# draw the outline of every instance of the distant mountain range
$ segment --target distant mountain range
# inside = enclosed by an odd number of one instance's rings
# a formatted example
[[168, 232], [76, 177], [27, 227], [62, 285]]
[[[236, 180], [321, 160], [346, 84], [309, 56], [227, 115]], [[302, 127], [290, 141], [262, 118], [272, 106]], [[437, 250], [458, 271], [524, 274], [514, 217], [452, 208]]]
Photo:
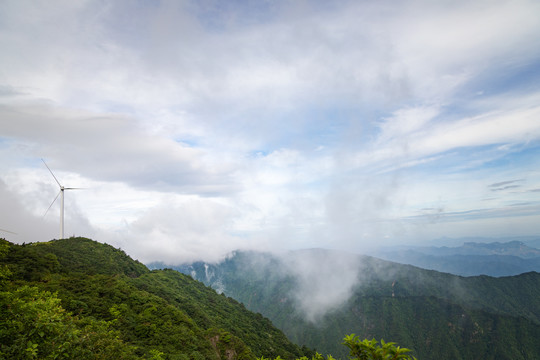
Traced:
[[[210, 264], [201, 262], [179, 266], [175, 268], [243, 303], [249, 309], [267, 317], [295, 343], [304, 344], [323, 353], [330, 353], [345, 359], [347, 355], [340, 343], [343, 334], [356, 333], [362, 338], [372, 338], [389, 340], [414, 350], [414, 355], [421, 359], [540, 359], [540, 273], [530, 272], [517, 276], [496, 278], [487, 276], [463, 277], [391, 262], [372, 257], [317, 249], [278, 254], [251, 252], [237, 252], [220, 263]], [[513, 255], [519, 249], [523, 256], [532, 256], [534, 251], [520, 244], [494, 245], [467, 244], [463, 246], [478, 252], [501, 251], [505, 246]], [[510, 255], [473, 255], [478, 256], [516, 256]], [[451, 254], [445, 249], [449, 256], [468, 256]]]
[[510, 276], [532, 271], [540, 272], [540, 249], [528, 246], [525, 242], [515, 240], [508, 242], [493, 242], [489, 243], [465, 242], [462, 246], [454, 247], [441, 246], [419, 247], [407, 246], [388, 248], [371, 254], [377, 257], [404, 264], [408, 264], [420, 267], [464, 276], [485, 275], [500, 277], [501, 276]]
[[540, 247], [540, 236], [516, 236], [494, 237], [468, 236], [470, 237], [462, 237], [456, 238], [446, 237], [442, 237], [431, 240], [428, 242], [430, 247], [459, 247], [465, 243], [469, 243], [469, 242], [482, 244], [495, 243], [521, 242], [527, 245], [527, 246], [539, 249]]

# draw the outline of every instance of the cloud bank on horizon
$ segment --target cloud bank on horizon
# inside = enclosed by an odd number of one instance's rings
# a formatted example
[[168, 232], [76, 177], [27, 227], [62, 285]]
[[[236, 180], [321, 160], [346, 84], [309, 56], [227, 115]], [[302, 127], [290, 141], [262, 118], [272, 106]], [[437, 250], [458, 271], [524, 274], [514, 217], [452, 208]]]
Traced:
[[43, 216], [59, 188], [39, 158], [44, 158], [63, 185], [87, 189], [66, 193], [66, 234], [86, 236], [118, 246], [142, 261], [162, 260], [169, 262], [217, 259], [236, 248], [269, 249], [327, 247], [361, 252], [365, 247], [427, 241], [437, 237], [529, 235], [540, 234], [540, 37], [540, 2], [523, 0], [459, 2], [391, 1], [230, 1], [22, 1], [8, 0], [0, 2], [0, 221], [1, 236], [16, 242], [40, 241], [58, 237], [59, 203]]

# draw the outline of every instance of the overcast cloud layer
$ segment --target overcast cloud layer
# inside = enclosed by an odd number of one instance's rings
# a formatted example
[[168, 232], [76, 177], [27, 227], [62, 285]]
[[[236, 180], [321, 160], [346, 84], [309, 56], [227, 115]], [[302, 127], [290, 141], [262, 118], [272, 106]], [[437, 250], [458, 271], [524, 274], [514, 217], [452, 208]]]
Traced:
[[536, 1], [296, 1], [54, 1], [6, 0], [0, 3], [0, 237], [17, 242], [43, 241], [59, 237], [59, 203], [42, 216], [60, 189], [40, 159], [44, 159], [63, 185], [86, 189], [66, 192], [66, 235], [86, 236], [118, 246], [142, 261], [166, 261], [217, 260], [236, 248], [266, 249], [337, 248], [358, 252], [377, 245], [425, 242], [438, 237], [539, 235], [540, 229], [540, 2]]

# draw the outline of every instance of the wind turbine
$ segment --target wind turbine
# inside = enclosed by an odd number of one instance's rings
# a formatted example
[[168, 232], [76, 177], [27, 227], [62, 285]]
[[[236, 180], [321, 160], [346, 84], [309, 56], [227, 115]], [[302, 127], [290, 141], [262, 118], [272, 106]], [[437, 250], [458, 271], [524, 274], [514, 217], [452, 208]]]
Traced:
[[59, 186], [60, 190], [47, 210], [44, 216], [45, 216], [57, 199], [59, 195], [61, 195], [61, 199], [60, 220], [60, 239], [64, 239], [64, 191], [67, 190], [82, 189], [80, 188], [66, 187], [62, 186], [52, 171], [48, 166], [43, 159], [41, 159], [55, 180]]

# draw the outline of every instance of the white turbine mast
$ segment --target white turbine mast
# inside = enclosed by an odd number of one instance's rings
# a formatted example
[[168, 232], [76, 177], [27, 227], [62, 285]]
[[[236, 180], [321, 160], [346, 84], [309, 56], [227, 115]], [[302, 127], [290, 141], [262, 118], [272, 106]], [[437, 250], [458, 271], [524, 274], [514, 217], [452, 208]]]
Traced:
[[57, 199], [60, 194], [61, 196], [60, 221], [60, 239], [64, 239], [64, 192], [65, 190], [69, 190], [82, 189], [80, 188], [66, 187], [62, 186], [52, 171], [48, 166], [43, 159], [41, 159], [55, 180], [59, 186], [60, 190], [59, 192], [54, 199], [45, 213], [44, 217]]

